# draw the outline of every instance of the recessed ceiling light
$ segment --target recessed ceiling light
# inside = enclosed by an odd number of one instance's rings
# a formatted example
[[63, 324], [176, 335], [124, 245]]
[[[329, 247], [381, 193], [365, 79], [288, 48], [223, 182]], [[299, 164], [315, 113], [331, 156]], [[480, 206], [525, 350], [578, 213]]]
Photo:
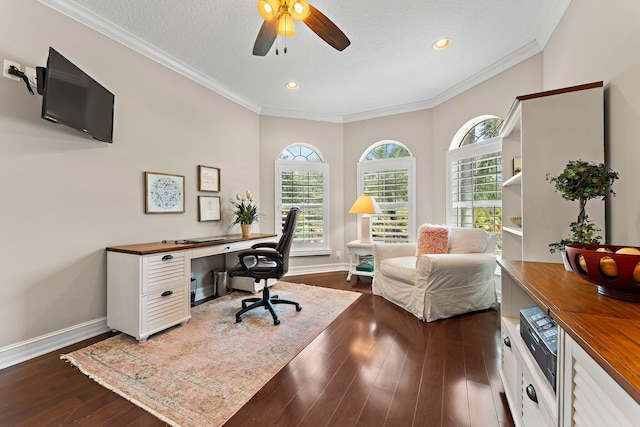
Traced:
[[290, 90], [297, 90], [299, 87], [298, 83], [291, 81], [293, 82], [287, 82], [285, 85], [286, 88]]
[[434, 42], [432, 46], [434, 50], [442, 50], [446, 49], [451, 46], [452, 40], [447, 38], [443, 38]]

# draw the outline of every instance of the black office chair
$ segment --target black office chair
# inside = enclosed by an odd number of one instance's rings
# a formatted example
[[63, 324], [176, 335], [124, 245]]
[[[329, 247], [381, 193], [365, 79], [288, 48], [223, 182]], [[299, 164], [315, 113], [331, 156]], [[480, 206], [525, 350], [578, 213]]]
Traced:
[[254, 308], [263, 307], [271, 312], [275, 325], [281, 324], [274, 309], [273, 304], [286, 304], [295, 305], [297, 311], [301, 311], [302, 307], [297, 302], [281, 299], [276, 295], [270, 295], [267, 279], [279, 279], [287, 273], [289, 262], [289, 254], [293, 239], [299, 214], [299, 208], [295, 207], [289, 211], [284, 223], [282, 236], [278, 242], [270, 242], [260, 243], [252, 246], [252, 250], [244, 251], [238, 254], [239, 264], [228, 271], [229, 277], [253, 277], [257, 283], [264, 279], [264, 285], [261, 298], [255, 297], [242, 300], [242, 309], [236, 313], [236, 323], [242, 321], [241, 315]]

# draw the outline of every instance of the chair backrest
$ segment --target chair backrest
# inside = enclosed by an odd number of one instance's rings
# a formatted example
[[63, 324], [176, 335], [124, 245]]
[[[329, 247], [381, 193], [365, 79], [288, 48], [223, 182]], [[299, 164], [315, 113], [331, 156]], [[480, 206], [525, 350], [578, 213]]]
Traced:
[[280, 239], [275, 248], [283, 257], [283, 269], [282, 274], [284, 275], [288, 272], [289, 258], [289, 254], [293, 240], [299, 215], [299, 207], [292, 207], [290, 210], [283, 224], [283, 232]]

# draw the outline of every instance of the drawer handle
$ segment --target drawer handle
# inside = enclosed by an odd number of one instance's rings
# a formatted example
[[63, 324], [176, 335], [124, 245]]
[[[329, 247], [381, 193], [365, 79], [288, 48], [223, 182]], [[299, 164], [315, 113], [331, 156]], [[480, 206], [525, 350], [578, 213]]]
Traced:
[[169, 290], [164, 292], [160, 295], [163, 297], [169, 296], [173, 294], [173, 292]]
[[173, 255], [169, 255], [171, 254], [167, 255], [166, 255], [162, 257], [162, 260], [169, 260], [173, 259]]
[[526, 388], [526, 392], [529, 399], [536, 403], [538, 403], [537, 395], [534, 386], [531, 384], [529, 384]]
[[506, 346], [510, 348], [511, 346], [511, 342], [510, 337], [506, 336], [503, 341]]

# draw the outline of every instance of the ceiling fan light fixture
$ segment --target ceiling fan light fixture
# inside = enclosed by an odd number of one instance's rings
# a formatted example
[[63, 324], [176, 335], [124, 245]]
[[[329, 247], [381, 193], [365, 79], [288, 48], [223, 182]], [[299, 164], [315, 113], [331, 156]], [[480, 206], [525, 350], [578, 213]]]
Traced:
[[269, 21], [273, 19], [277, 15], [279, 8], [279, 0], [259, 0], [257, 4], [258, 10], [260, 14], [265, 20]]
[[278, 21], [278, 35], [288, 37], [295, 36], [295, 29], [293, 19], [289, 13], [283, 13], [280, 17]]
[[434, 42], [432, 46], [434, 50], [441, 51], [439, 50], [444, 50], [451, 46], [452, 42], [451, 39], [446, 38], [442, 38]]
[[289, 11], [293, 18], [299, 21], [303, 21], [311, 14], [311, 10], [310, 6], [306, 0], [292, 0], [289, 6]]

